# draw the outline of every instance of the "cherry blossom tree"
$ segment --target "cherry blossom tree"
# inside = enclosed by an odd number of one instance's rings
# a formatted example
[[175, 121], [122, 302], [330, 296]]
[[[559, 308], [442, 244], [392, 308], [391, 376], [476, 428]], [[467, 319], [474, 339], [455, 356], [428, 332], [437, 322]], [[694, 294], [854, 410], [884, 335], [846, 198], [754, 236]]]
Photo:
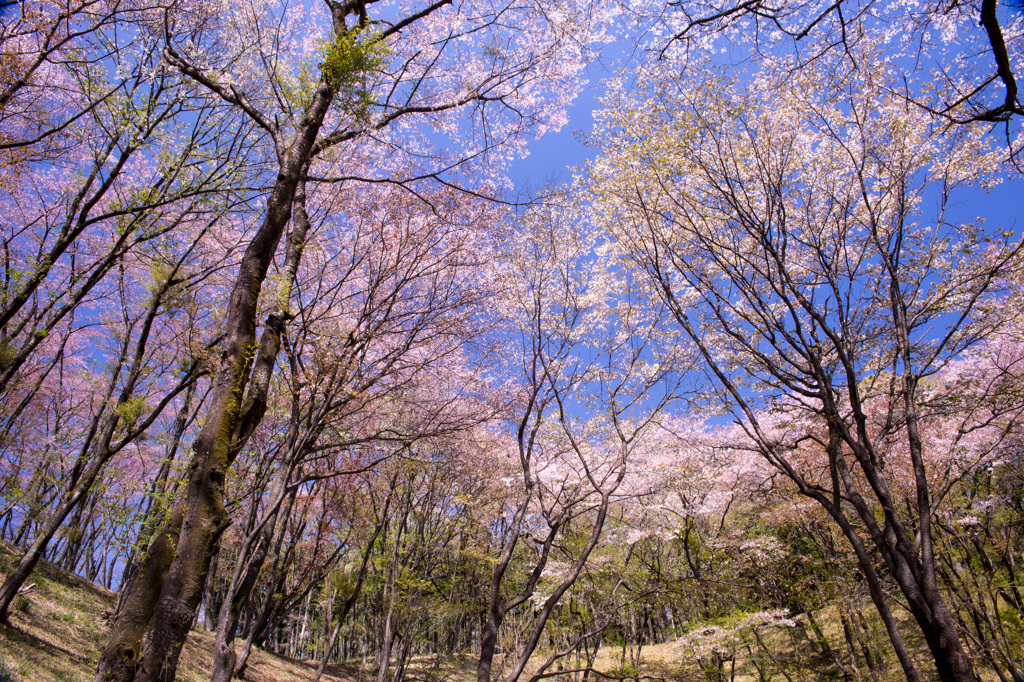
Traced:
[[[167, 312], [168, 299], [173, 293], [181, 294], [181, 286], [187, 279], [180, 276], [180, 268], [192, 252], [187, 250], [156, 285], [148, 303], [137, 313], [123, 309], [127, 319], [115, 365], [85, 432], [75, 464], [61, 478], [62, 493], [60, 503], [40, 530], [15, 569], [8, 574], [0, 591], [0, 618], [5, 618], [8, 607], [23, 583], [34, 568], [54, 535], [92, 487], [108, 461], [139, 438], [154, 422], [177, 395], [189, 387], [201, 373], [202, 365], [194, 360], [185, 364], [186, 369], [161, 393], [151, 387], [144, 391], [144, 376], [150, 372], [174, 374], [166, 365], [176, 365], [180, 357], [164, 356], [162, 366], [159, 359], [155, 360], [152, 339], [162, 321], [158, 314]], [[147, 406], [147, 399], [154, 402]]]
[[[136, 24], [141, 11], [102, 7], [92, 2], [59, 7], [46, 3], [27, 3], [0, 34], [12, 67], [18, 72], [1, 98], [7, 149], [18, 151], [2, 187], [4, 273], [0, 288], [0, 341], [3, 345], [0, 389], [23, 379], [22, 366], [32, 358], [35, 366], [54, 356], [37, 357], [47, 349], [43, 341], [63, 320], [97, 296], [96, 290], [127, 252], [158, 242], [172, 231], [193, 229], [195, 221], [213, 222], [247, 198], [235, 179], [253, 160], [246, 127], [237, 128], [221, 108], [195, 96], [195, 88], [182, 86], [181, 76], [160, 63], [162, 46]], [[102, 60], [116, 54], [109, 70]]]
[[373, 513], [367, 525], [373, 527], [361, 550], [355, 575], [351, 580], [349, 575], [342, 573], [345, 588], [344, 599], [340, 606], [336, 624], [332, 625], [334, 613], [329, 607], [325, 623], [330, 630], [324, 648], [324, 653], [313, 677], [313, 682], [319, 682], [334, 654], [341, 629], [354, 606], [362, 595], [362, 589], [368, 573], [369, 564], [375, 547], [388, 522], [397, 480], [395, 476], [386, 479], [386, 486], [375, 485], [370, 480], [366, 486], [368, 491], [364, 499], [369, 503], [366, 507]]
[[[501, 438], [492, 447], [517, 453], [503, 472], [509, 492], [494, 541], [496, 557], [491, 572], [486, 618], [481, 629], [477, 682], [490, 682], [501, 626], [515, 611], [534, 605], [503, 680], [513, 682], [521, 677], [560, 601], [580, 577], [601, 540], [611, 508], [618, 504], [628, 476], [636, 473], [635, 453], [665, 407], [678, 397], [685, 355], [651, 333], [662, 321], [634, 288], [628, 273], [603, 268], [596, 259], [602, 247], [597, 230], [591, 233], [570, 206], [553, 202], [528, 211], [519, 222], [510, 252], [507, 277], [513, 294], [507, 311], [522, 346], [513, 357], [522, 387], [512, 423], [514, 445]], [[539, 680], [554, 663], [600, 633], [602, 626], [580, 634], [565, 649], [551, 654], [530, 676]], [[575, 552], [561, 546], [567, 537], [575, 537]]]
[[[793, 69], [828, 63], [838, 68], [858, 66], [865, 49], [882, 49], [890, 58], [894, 72], [903, 76], [885, 86], [893, 96], [955, 124], [999, 124], [1014, 154], [1020, 149], [1020, 117], [1024, 113], [1017, 81], [1022, 67], [1024, 36], [1021, 30], [1018, 7], [1014, 3], [983, 0], [952, 5], [894, 2], [884, 0], [794, 1], [767, 3], [756, 0], [718, 0], [691, 2], [671, 0], [662, 7], [654, 6], [650, 45], [660, 57], [687, 59], [707, 51], [738, 49], [737, 59], [791, 56]], [[645, 14], [643, 7], [633, 11]]]
[[[655, 70], [644, 72], [650, 87], [606, 111], [601, 126], [602, 157], [590, 168], [595, 208], [616, 237], [622, 258], [644, 276], [679, 328], [698, 347], [723, 406], [730, 409], [762, 456], [826, 511], [847, 537], [907, 678], [920, 679], [890, 610], [871, 551], [882, 556], [882, 570], [898, 584], [931, 652], [940, 680], [975, 680], [955, 618], [938, 584], [933, 523], [943, 488], [935, 484], [948, 454], [925, 437], [922, 418], [925, 384], [946, 365], [998, 329], [1004, 319], [988, 304], [1020, 265], [1020, 246], [973, 223], [960, 223], [948, 211], [959, 190], [982, 183], [999, 160], [980, 130], [966, 128], [936, 136], [932, 115], [896, 96], [884, 64], [875, 53], [856, 53], [857, 71], [765, 69], [746, 88], [711, 74], [698, 84]], [[819, 452], [821, 466], [804, 466], [802, 452]]]
[[[162, 250], [138, 248], [118, 259], [114, 278], [99, 280], [93, 290], [97, 297], [71, 314], [67, 332], [79, 357], [75, 363], [60, 362], [61, 371], [38, 370], [28, 389], [13, 384], [4, 396], [17, 407], [7, 417], [7, 435], [52, 442], [60, 470], [54, 473], [58, 502], [38, 528], [26, 552], [0, 589], [0, 615], [5, 616], [11, 601], [70, 515], [74, 520], [64, 539], [64, 562], [72, 569], [77, 562], [78, 542], [72, 537], [82, 522], [82, 504], [87, 497], [94, 508], [100, 497], [92, 492], [108, 464], [134, 447], [144, 459], [148, 448], [139, 444], [145, 435], [155, 442], [155, 424], [176, 402], [181, 393], [195, 390], [195, 383], [207, 370], [208, 341], [204, 344], [197, 289], [216, 275], [220, 262], [210, 258], [209, 224], [192, 231], [180, 224], [174, 239], [162, 238]], [[40, 387], [55, 382], [62, 392], [79, 393], [85, 398], [80, 405], [68, 404], [74, 415], [54, 423], [24, 424], [22, 415], [36, 407]], [[223, 249], [225, 242], [217, 239], [216, 249]], [[16, 441], [7, 443], [8, 450], [16, 448]]]
[[[161, 45], [137, 25], [144, 12], [133, 6], [90, 2], [63, 4], [41, 2], [21, 4], [16, 12], [5, 12], [0, 27], [5, 73], [2, 101], [4, 178], [2, 193], [4, 270], [0, 287], [0, 383], [4, 433], [15, 440], [34, 437], [24, 418], [38, 404], [47, 385], [63, 386], [70, 376], [63, 368], [84, 362], [67, 354], [110, 353], [96, 364], [111, 374], [103, 389], [92, 385], [97, 401], [76, 417], [88, 426], [61, 444], [68, 451], [80, 450], [72, 466], [60, 467], [59, 500], [16, 570], [8, 575], [0, 599], [0, 616], [66, 518], [74, 511], [73, 526], [81, 524], [81, 506], [95, 484], [110, 459], [137, 441], [196, 374], [180, 373], [184, 383], [161, 397], [149, 374], [204, 353], [190, 331], [179, 338], [194, 344], [177, 358], [157, 357], [155, 337], [170, 333], [166, 316], [211, 274], [200, 267], [199, 240], [246, 198], [235, 182], [237, 172], [251, 163], [245, 128], [225, 129], [225, 117], [182, 83], [181, 76], [160, 65]], [[232, 260], [230, 230], [220, 231], [221, 263]], [[70, 535], [63, 551], [67, 562], [75, 558]], [[153, 292], [138, 312], [135, 297]], [[185, 267], [180, 259], [194, 261], [195, 271]], [[96, 331], [104, 327], [116, 341]]]
[[[218, 621], [213, 679], [228, 679], [235, 666], [232, 642], [240, 609], [244, 606], [273, 539], [278, 511], [289, 492], [310, 481], [353, 475], [424, 440], [463, 430], [490, 416], [486, 385], [479, 380], [485, 355], [474, 361], [467, 349], [489, 328], [487, 307], [493, 293], [486, 267], [494, 250], [483, 226], [494, 213], [494, 206], [444, 187], [429, 195], [429, 204], [397, 188], [386, 188], [375, 197], [349, 197], [343, 224], [338, 224], [341, 208], [326, 209], [320, 235], [312, 236], [307, 247], [312, 253], [297, 276], [298, 322], [285, 348], [289, 361], [277, 394], [291, 403], [278, 412], [290, 415], [286, 425], [268, 424], [271, 431], [286, 434], [286, 442], [273, 446], [279, 464], [258, 521], [242, 543]], [[472, 317], [478, 324], [466, 327], [465, 318]]]
[[[230, 521], [225, 509], [224, 484], [236, 454], [265, 414], [269, 387], [291, 301], [291, 284], [305, 246], [308, 224], [294, 203], [311, 179], [341, 184], [361, 181], [401, 183], [414, 193], [417, 179], [453, 184], [460, 166], [485, 172], [526, 134], [560, 123], [561, 104], [579, 87], [571, 80], [585, 61], [593, 23], [583, 10], [570, 6], [550, 11], [540, 6], [440, 1], [432, 4], [396, 3], [392, 6], [333, 2], [311, 8], [260, 2], [218, 7], [202, 3], [176, 5], [149, 13], [150, 25], [163, 33], [165, 62], [238, 113], [240, 125], [256, 125], [276, 160], [275, 178], [269, 178], [266, 209], [242, 257], [227, 305], [223, 347], [202, 429], [194, 440], [188, 483], [149, 554], [117, 620], [96, 679], [172, 679], [180, 649], [201, 600], [216, 542]], [[256, 312], [268, 271], [289, 223], [282, 290], [258, 340]], [[446, 150], [417, 120], [453, 142]]]
[[[1008, 320], [1008, 326], [949, 366], [921, 388], [926, 400], [922, 413], [924, 440], [932, 450], [942, 452], [941, 465], [932, 468], [932, 482], [941, 505], [935, 517], [938, 575], [948, 593], [961, 629], [980, 663], [996, 671], [1002, 680], [1020, 678], [1024, 666], [1010, 633], [995, 615], [1001, 609], [1019, 609], [1021, 594], [1010, 586], [1016, 583], [1019, 545], [1012, 527], [1020, 512], [1014, 491], [1019, 485], [1019, 460], [1024, 402], [1019, 390], [1022, 359], [1018, 321]], [[1014, 305], [1019, 289], [1008, 298], [994, 303], [1001, 306]]]

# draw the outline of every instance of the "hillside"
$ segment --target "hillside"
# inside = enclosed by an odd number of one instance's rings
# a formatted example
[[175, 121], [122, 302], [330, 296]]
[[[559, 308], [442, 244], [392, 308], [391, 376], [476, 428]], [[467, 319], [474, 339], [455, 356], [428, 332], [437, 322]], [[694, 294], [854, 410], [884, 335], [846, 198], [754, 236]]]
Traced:
[[[23, 682], [86, 682], [92, 680], [95, 663], [106, 641], [108, 631], [107, 616], [115, 606], [116, 594], [104, 588], [42, 561], [30, 580], [36, 586], [16, 599], [8, 625], [0, 624], [0, 661]], [[293, 660], [258, 649], [253, 655], [248, 679], [258, 682], [295, 682], [311, 679], [316, 663]], [[177, 678], [183, 682], [207, 680], [212, 658], [213, 634], [194, 630], [184, 648]], [[0, 576], [4, 576], [12, 558], [8, 548], [0, 546]], [[329, 673], [321, 679], [336, 682], [345, 678]]]
[[[94, 666], [106, 640], [108, 629], [106, 618], [115, 606], [117, 594], [43, 561], [32, 577], [33, 589], [18, 598], [7, 625], [0, 624], [0, 661], [23, 682], [91, 682]], [[596, 664], [613, 679], [636, 679], [685, 680], [700, 674], [681, 661], [681, 654], [670, 645], [646, 646], [642, 652], [642, 671], [636, 671], [620, 654], [634, 657], [635, 651], [623, 652], [620, 647], [603, 647]], [[316, 663], [291, 659], [258, 649], [254, 654], [247, 679], [257, 682], [297, 682], [311, 679]], [[213, 633], [193, 629], [183, 652], [177, 678], [183, 682], [205, 682], [212, 659]], [[823, 668], [813, 675], [809, 669], [823, 664], [813, 656], [806, 637], [796, 638], [785, 632], [775, 632], [770, 636], [777, 642], [786, 642], [780, 656], [796, 679], [819, 679], [828, 675]], [[473, 680], [473, 660], [464, 658], [443, 662], [416, 660], [407, 672], [407, 678], [459, 682]], [[354, 667], [342, 671], [337, 667], [322, 679], [332, 682], [368, 678]], [[757, 676], [748, 659], [737, 659], [735, 680], [755, 680]], [[9, 548], [0, 547], [0, 571], [5, 572], [12, 559]]]
[[[33, 589], [18, 598], [8, 624], [0, 624], [0, 663], [16, 675], [15, 682], [91, 682], [96, 660], [107, 638], [107, 616], [114, 607], [117, 594], [43, 561], [32, 576]], [[726, 644], [736, 658], [705, 656], [704, 662], [713, 661], [719, 675], [736, 682], [843, 679], [843, 674], [829, 661], [803, 616], [795, 619], [793, 627], [760, 627], [756, 636], [749, 630]], [[714, 671], [698, 669], [693, 654], [715, 640], [726, 643], [718, 634], [729, 629], [725, 621], [705, 624], [692, 632], [688, 650], [673, 644], [648, 645], [640, 651], [619, 645], [603, 646], [594, 667], [604, 672], [585, 678], [594, 682], [617, 680], [683, 682], [717, 677]], [[900, 680], [896, 659], [886, 649], [879, 624], [870, 618], [865, 621], [852, 668], [834, 608], [818, 615], [829, 647], [842, 658], [849, 679]], [[311, 679], [316, 663], [292, 659], [256, 649], [246, 678], [254, 682], [298, 682]], [[475, 678], [473, 657], [466, 656], [447, 660], [415, 659], [406, 671], [405, 679], [421, 682], [472, 682]], [[206, 682], [211, 665], [214, 634], [194, 629], [183, 651], [177, 679], [183, 682]], [[329, 682], [349, 682], [372, 679], [372, 671], [354, 666], [332, 666], [323, 679]], [[913, 637], [910, 642], [921, 671], [930, 672], [923, 643]], [[13, 560], [10, 549], [0, 544], [0, 577]], [[570, 673], [554, 678], [578, 682], [584, 679], [582, 675]], [[561, 669], [570, 671], [579, 664], [569, 658]], [[876, 659], [868, 664], [865, 653]], [[11, 681], [0, 674], [0, 682]], [[995, 679], [986, 672], [985, 679]]]

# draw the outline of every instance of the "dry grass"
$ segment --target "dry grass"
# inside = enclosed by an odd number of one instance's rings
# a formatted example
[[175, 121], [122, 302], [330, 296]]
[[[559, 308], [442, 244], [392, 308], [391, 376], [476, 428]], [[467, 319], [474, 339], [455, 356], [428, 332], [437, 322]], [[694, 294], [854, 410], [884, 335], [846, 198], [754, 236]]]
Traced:
[[[16, 600], [7, 625], [0, 625], [0, 667], [14, 671], [21, 682], [92, 681], [95, 664], [107, 639], [109, 626], [104, 615], [115, 607], [115, 593], [42, 562], [30, 580], [36, 587]], [[588, 682], [683, 682], [722, 679], [745, 682], [841, 679], [840, 674], [825, 655], [801, 616], [794, 628], [764, 628], [758, 632], [771, 657], [749, 636], [737, 646], [735, 663], [724, 663], [724, 679], [701, 669], [691, 652], [672, 644], [644, 646], [640, 653], [640, 665], [634, 668], [635, 653], [610, 644], [602, 648]], [[311, 679], [317, 663], [290, 659], [257, 649], [252, 656], [246, 679], [256, 682], [298, 682]], [[439, 659], [423, 657], [411, 661], [404, 679], [417, 682], [475, 682], [475, 659], [472, 655]], [[206, 682], [212, 662], [213, 634], [194, 630], [184, 648], [178, 670], [178, 679], [187, 682]], [[373, 670], [354, 664], [331, 667], [324, 679], [333, 682], [372, 682]], [[832, 649], [846, 657], [838, 615], [831, 608], [817, 615]], [[903, 679], [895, 658], [879, 638], [881, 656], [886, 659], [886, 671], [876, 671], [875, 682]], [[922, 641], [908, 627], [904, 634], [926, 679], [931, 670]], [[10, 549], [0, 544], [0, 577], [15, 558]], [[582, 682], [582, 674], [551, 677], [552, 682]], [[561, 670], [575, 668], [574, 660], [563, 660]], [[860, 670], [864, 680], [872, 680], [861, 659]], [[547, 656], [542, 650], [534, 659], [537, 665]]]
[[[765, 627], [758, 630], [763, 648], [752, 634], [746, 632], [733, 649], [734, 659], [725, 661], [720, 672], [712, 669], [709, 660], [698, 661], [692, 651], [674, 643], [648, 645], [641, 647], [638, 667], [632, 664], [636, 656], [636, 649], [629, 648], [624, 652], [621, 644], [602, 647], [593, 666], [601, 674], [589, 676], [588, 682], [699, 682], [704, 681], [725, 682], [791, 682], [844, 680], [843, 675], [823, 652], [804, 616], [795, 618], [796, 627]], [[858, 655], [859, 671], [864, 682], [893, 682], [905, 679], [895, 656], [888, 648], [881, 623], [872, 623], [886, 669], [870, 674], [862, 657]], [[831, 649], [842, 657], [847, 656], [839, 619], [834, 609], [827, 609], [816, 617]], [[923, 643], [908, 635], [908, 642], [917, 654], [918, 671], [928, 680], [931, 668], [923, 649]], [[566, 678], [572, 682], [581, 682], [582, 675]], [[565, 661], [563, 668], [574, 668], [573, 661]]]
[[[8, 625], [0, 625], [0, 661], [16, 672], [23, 682], [48, 681], [91, 682], [95, 663], [106, 641], [109, 627], [103, 615], [114, 609], [115, 593], [42, 562], [31, 579], [37, 586], [17, 601]], [[835, 680], [835, 668], [821, 655], [807, 628], [801, 625], [796, 628], [767, 628], [760, 634], [775, 660], [763, 656], [752, 639], [737, 650], [735, 665], [725, 663], [726, 678], [741, 682], [758, 680]], [[683, 682], [711, 679], [687, 652], [670, 643], [643, 647], [638, 669], [629, 664], [634, 652], [627, 651], [624, 666], [621, 646], [603, 647], [594, 666], [601, 674], [591, 674], [588, 682], [607, 682], [611, 680]], [[253, 654], [246, 678], [255, 682], [298, 682], [311, 679], [316, 666], [315, 662], [294, 660], [257, 649]], [[413, 659], [406, 672], [406, 679], [421, 682], [474, 682], [476, 661], [471, 655], [440, 660], [425, 657]], [[178, 670], [178, 679], [187, 682], [207, 681], [212, 659], [213, 634], [194, 630], [184, 648]], [[323, 679], [333, 682], [366, 682], [372, 679], [372, 671], [355, 665], [334, 666]], [[843, 648], [840, 631], [826, 632], [833, 648]], [[14, 560], [8, 548], [0, 547], [0, 568]], [[579, 682], [581, 675], [568, 675], [550, 679]], [[565, 660], [561, 669], [574, 667], [574, 660]], [[755, 667], [752, 655], [757, 655], [762, 672]], [[538, 663], [547, 655], [541, 651], [535, 659]], [[892, 664], [890, 671], [898, 674], [898, 667]], [[822, 618], [823, 623], [837, 619]]]
[[[31, 591], [15, 599], [7, 625], [0, 624], [0, 663], [17, 674], [21, 682], [92, 682], [96, 662], [107, 639], [109, 625], [104, 615], [115, 607], [116, 593], [41, 561], [28, 582], [36, 584]], [[293, 660], [257, 649], [251, 657], [247, 679], [256, 682], [298, 682], [311, 679], [316, 667], [315, 662]], [[206, 682], [212, 661], [213, 634], [193, 630], [181, 655], [177, 679], [186, 682]], [[10, 548], [0, 545], [0, 579], [6, 574], [6, 567], [15, 560]], [[322, 679], [333, 682], [352, 679], [338, 669], [331, 669]]]

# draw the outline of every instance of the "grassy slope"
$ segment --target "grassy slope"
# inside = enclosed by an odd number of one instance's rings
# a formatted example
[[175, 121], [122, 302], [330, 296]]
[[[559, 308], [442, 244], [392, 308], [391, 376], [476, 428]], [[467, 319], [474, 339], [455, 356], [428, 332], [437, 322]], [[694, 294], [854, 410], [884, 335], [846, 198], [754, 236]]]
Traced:
[[[17, 601], [8, 625], [0, 625], [0, 659], [25, 682], [56, 680], [71, 682], [91, 682], [95, 663], [106, 641], [108, 630], [106, 616], [115, 606], [115, 593], [41, 561], [31, 580], [36, 586]], [[247, 679], [257, 682], [295, 682], [311, 679], [315, 663], [288, 659], [258, 649], [253, 656]], [[642, 675], [667, 680], [699, 679], [704, 676], [683, 660], [685, 655], [670, 645], [644, 647]], [[191, 634], [182, 655], [178, 678], [184, 682], [207, 681], [212, 657], [213, 634], [194, 630]], [[466, 657], [442, 662], [419, 660], [407, 671], [407, 678], [434, 682], [469, 682], [474, 679], [474, 660]], [[597, 662], [598, 668], [616, 676], [622, 675], [619, 647], [604, 647]], [[337, 668], [325, 680], [333, 681], [367, 679], [357, 668]], [[796, 649], [783, 654], [792, 665], [795, 656], [802, 662], [795, 669], [813, 663]], [[739, 663], [736, 673], [736, 681], [756, 679], [746, 665]], [[9, 563], [14, 560], [8, 548], [0, 546], [0, 558]], [[800, 679], [823, 679], [818, 674], [811, 677], [797, 673]], [[786, 635], [778, 632], [773, 638]]]
[[[28, 582], [35, 583], [35, 587], [17, 599], [11, 612], [8, 625], [0, 625], [0, 661], [16, 673], [23, 682], [63, 681], [68, 682], [92, 682], [95, 663], [106, 641], [109, 627], [105, 615], [114, 610], [116, 593], [42, 562]], [[288, 659], [257, 649], [253, 654], [247, 679], [257, 682], [295, 682], [311, 679], [316, 663]], [[186, 682], [207, 681], [212, 660], [213, 634], [193, 630], [183, 651], [177, 679]], [[9, 564], [13, 559], [9, 548], [0, 546], [0, 559]], [[322, 679], [336, 682], [345, 678], [328, 674]]]
[[[16, 601], [8, 625], [0, 625], [0, 663], [15, 671], [22, 682], [46, 681], [91, 682], [96, 659], [108, 637], [107, 615], [115, 608], [115, 593], [43, 562], [30, 579], [36, 586]], [[752, 682], [760, 678], [751, 656], [757, 656], [766, 680], [837, 680], [836, 670], [820, 652], [800, 618], [796, 628], [765, 628], [760, 634], [775, 660], [768, 660], [752, 641], [738, 645], [735, 671], [726, 663], [725, 674], [737, 682]], [[707, 679], [689, 652], [671, 644], [643, 647], [639, 672], [622, 663], [632, 658], [632, 651], [624, 655], [620, 646], [603, 647], [595, 666], [609, 676], [591, 676], [588, 682], [607, 682], [611, 679], [677, 682]], [[293, 660], [260, 650], [254, 651], [247, 679], [257, 682], [297, 682], [311, 679], [315, 666], [314, 662]], [[405, 677], [423, 682], [474, 682], [475, 662], [470, 655], [443, 661], [415, 660]], [[185, 682], [208, 681], [214, 635], [193, 630], [183, 652], [177, 678]], [[874, 682], [901, 679], [895, 659], [886, 648], [880, 627], [873, 623], [870, 638], [877, 640], [881, 655], [887, 659], [885, 672], [877, 671]], [[331, 682], [368, 680], [372, 672], [353, 666], [336, 666], [323, 678]], [[819, 615], [832, 648], [842, 651], [844, 646], [835, 613]], [[922, 673], [927, 679], [931, 671], [921, 641], [910, 641]], [[0, 569], [15, 560], [10, 549], [0, 544]], [[858, 663], [864, 680], [871, 680], [862, 658]], [[574, 661], [564, 661], [564, 668], [574, 668]]]

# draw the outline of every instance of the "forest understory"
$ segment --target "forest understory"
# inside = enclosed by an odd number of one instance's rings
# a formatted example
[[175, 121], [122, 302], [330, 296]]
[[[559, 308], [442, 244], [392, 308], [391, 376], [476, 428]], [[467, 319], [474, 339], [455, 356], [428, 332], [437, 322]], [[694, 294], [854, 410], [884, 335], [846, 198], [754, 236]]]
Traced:
[[[806, 614], [793, 619], [793, 625], [769, 625], [744, 629], [715, 655], [698, 662], [679, 642], [606, 641], [590, 662], [584, 657], [569, 657], [547, 677], [555, 682], [667, 682], [708, 681], [753, 682], [809, 680], [856, 680], [860, 682], [882, 682], [904, 679], [877, 617], [866, 602], [845, 615], [850, 618], [845, 624], [834, 606], [817, 612], [811, 627]], [[30, 587], [18, 600], [7, 624], [0, 624], [0, 679], [4, 682], [28, 681], [87, 682], [94, 678], [96, 664], [108, 636], [110, 615], [116, 606], [117, 594], [42, 560], [31, 578]], [[478, 652], [468, 651], [440, 656], [423, 654], [411, 657], [405, 665], [402, 679], [412, 682], [474, 682]], [[303, 682], [313, 678], [319, 659], [287, 656], [288, 645], [279, 650], [257, 648], [245, 679], [254, 682]], [[207, 681], [213, 658], [214, 634], [198, 626], [193, 628], [184, 647], [177, 677], [184, 682]], [[372, 682], [378, 678], [372, 659], [362, 657], [330, 664], [321, 679], [330, 682]], [[907, 627], [915, 657], [922, 662], [928, 660], [926, 644]], [[721, 627], [729, 619], [689, 624], [689, 629], [697, 634]], [[10, 547], [0, 544], [0, 572], [15, 557]], [[544, 659], [551, 652], [542, 647], [536, 654], [536, 662]], [[983, 675], [983, 680], [998, 680], [996, 675]]]

